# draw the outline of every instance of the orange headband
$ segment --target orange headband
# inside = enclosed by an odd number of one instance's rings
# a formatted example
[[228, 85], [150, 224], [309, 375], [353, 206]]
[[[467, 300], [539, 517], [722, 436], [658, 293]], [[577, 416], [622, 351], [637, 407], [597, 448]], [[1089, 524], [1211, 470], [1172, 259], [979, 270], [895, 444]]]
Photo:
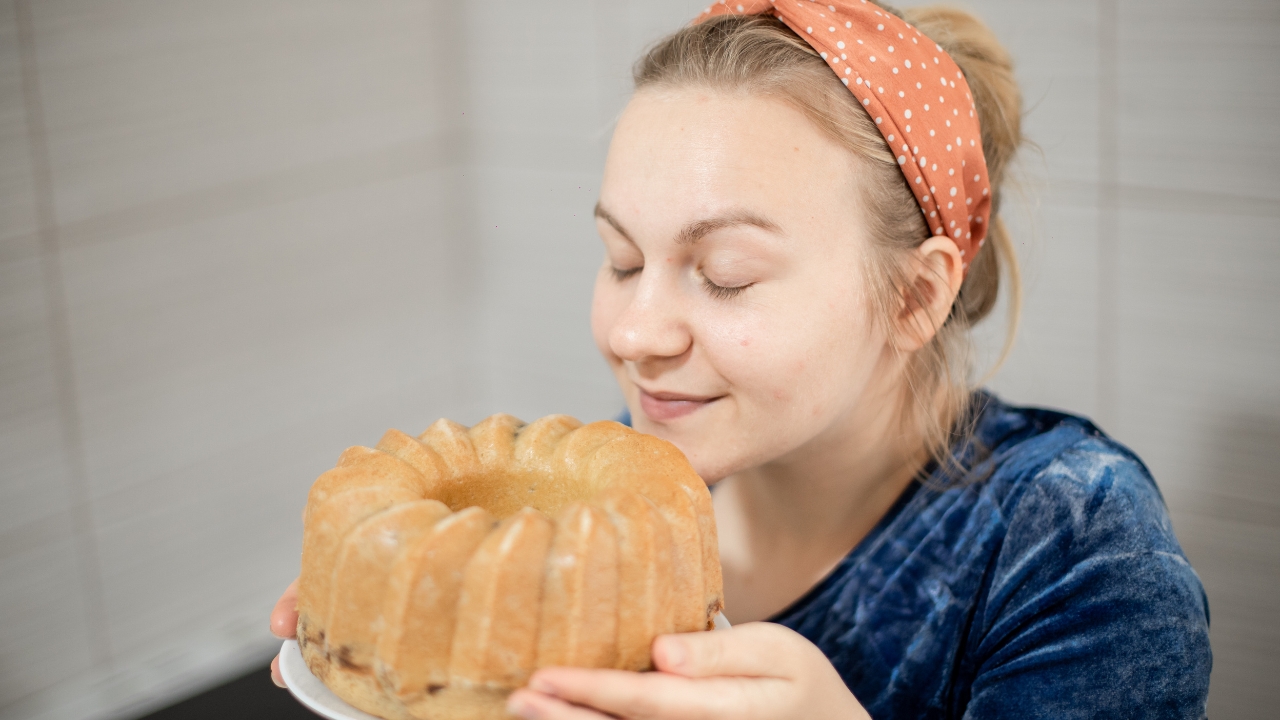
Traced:
[[814, 2], [810, 0], [748, 0], [730, 5], [722, 0], [699, 15], [694, 24], [719, 14], [773, 14], [806, 40], [821, 56], [864, 107], [885, 138], [935, 235], [947, 235], [959, 248], [965, 270], [983, 244], [990, 218], [990, 187], [976, 108], [962, 71], [944, 50], [905, 21], [865, 0]]

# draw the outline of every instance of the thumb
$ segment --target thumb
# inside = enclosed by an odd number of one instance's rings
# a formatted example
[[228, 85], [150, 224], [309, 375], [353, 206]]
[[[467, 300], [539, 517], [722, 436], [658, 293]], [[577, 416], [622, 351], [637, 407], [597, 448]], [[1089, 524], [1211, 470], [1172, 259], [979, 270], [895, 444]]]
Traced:
[[270, 616], [270, 629], [273, 634], [282, 639], [295, 638], [299, 618], [297, 608], [298, 599], [297, 580], [295, 579], [284, 592], [273, 609]]
[[787, 677], [787, 669], [795, 665], [788, 660], [812, 645], [807, 640], [790, 629], [773, 623], [756, 622], [737, 625], [726, 631], [696, 632], [660, 636], [653, 641], [652, 654], [656, 668], [661, 671], [692, 678], [718, 676], [761, 677]]

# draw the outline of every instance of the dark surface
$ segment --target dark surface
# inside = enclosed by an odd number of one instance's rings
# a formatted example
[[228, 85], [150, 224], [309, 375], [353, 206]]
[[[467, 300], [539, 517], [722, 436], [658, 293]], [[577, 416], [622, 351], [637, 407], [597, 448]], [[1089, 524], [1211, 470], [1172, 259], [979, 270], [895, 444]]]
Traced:
[[270, 677], [268, 666], [263, 666], [213, 689], [146, 716], [139, 720], [254, 720], [258, 718], [276, 720], [313, 720], [317, 717], [296, 701], [288, 691], [275, 686]]

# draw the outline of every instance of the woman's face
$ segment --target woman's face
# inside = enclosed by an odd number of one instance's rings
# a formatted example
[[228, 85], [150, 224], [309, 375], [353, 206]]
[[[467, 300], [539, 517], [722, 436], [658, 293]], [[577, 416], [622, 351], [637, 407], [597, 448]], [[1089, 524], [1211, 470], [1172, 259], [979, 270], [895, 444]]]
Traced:
[[691, 88], [642, 90], [633, 98], [616, 127], [606, 165], [596, 221], [607, 252], [595, 285], [592, 322], [596, 344], [616, 374], [638, 430], [667, 439], [679, 447], [708, 482], [769, 462], [795, 457], [824, 440], [836, 440], [864, 425], [876, 393], [873, 383], [891, 356], [880, 324], [874, 322], [864, 279], [866, 228], [858, 202], [858, 160], [786, 103], [763, 97]]

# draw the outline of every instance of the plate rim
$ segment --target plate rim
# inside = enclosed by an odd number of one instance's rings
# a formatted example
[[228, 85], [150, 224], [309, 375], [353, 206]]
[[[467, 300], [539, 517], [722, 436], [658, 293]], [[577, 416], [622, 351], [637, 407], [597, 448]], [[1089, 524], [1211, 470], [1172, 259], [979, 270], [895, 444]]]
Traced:
[[309, 710], [329, 720], [382, 720], [376, 716], [364, 712], [354, 707], [336, 695], [311, 672], [302, 655], [297, 639], [288, 639], [283, 642], [280, 653], [280, 664], [281, 676], [289, 692], [303, 705]]

